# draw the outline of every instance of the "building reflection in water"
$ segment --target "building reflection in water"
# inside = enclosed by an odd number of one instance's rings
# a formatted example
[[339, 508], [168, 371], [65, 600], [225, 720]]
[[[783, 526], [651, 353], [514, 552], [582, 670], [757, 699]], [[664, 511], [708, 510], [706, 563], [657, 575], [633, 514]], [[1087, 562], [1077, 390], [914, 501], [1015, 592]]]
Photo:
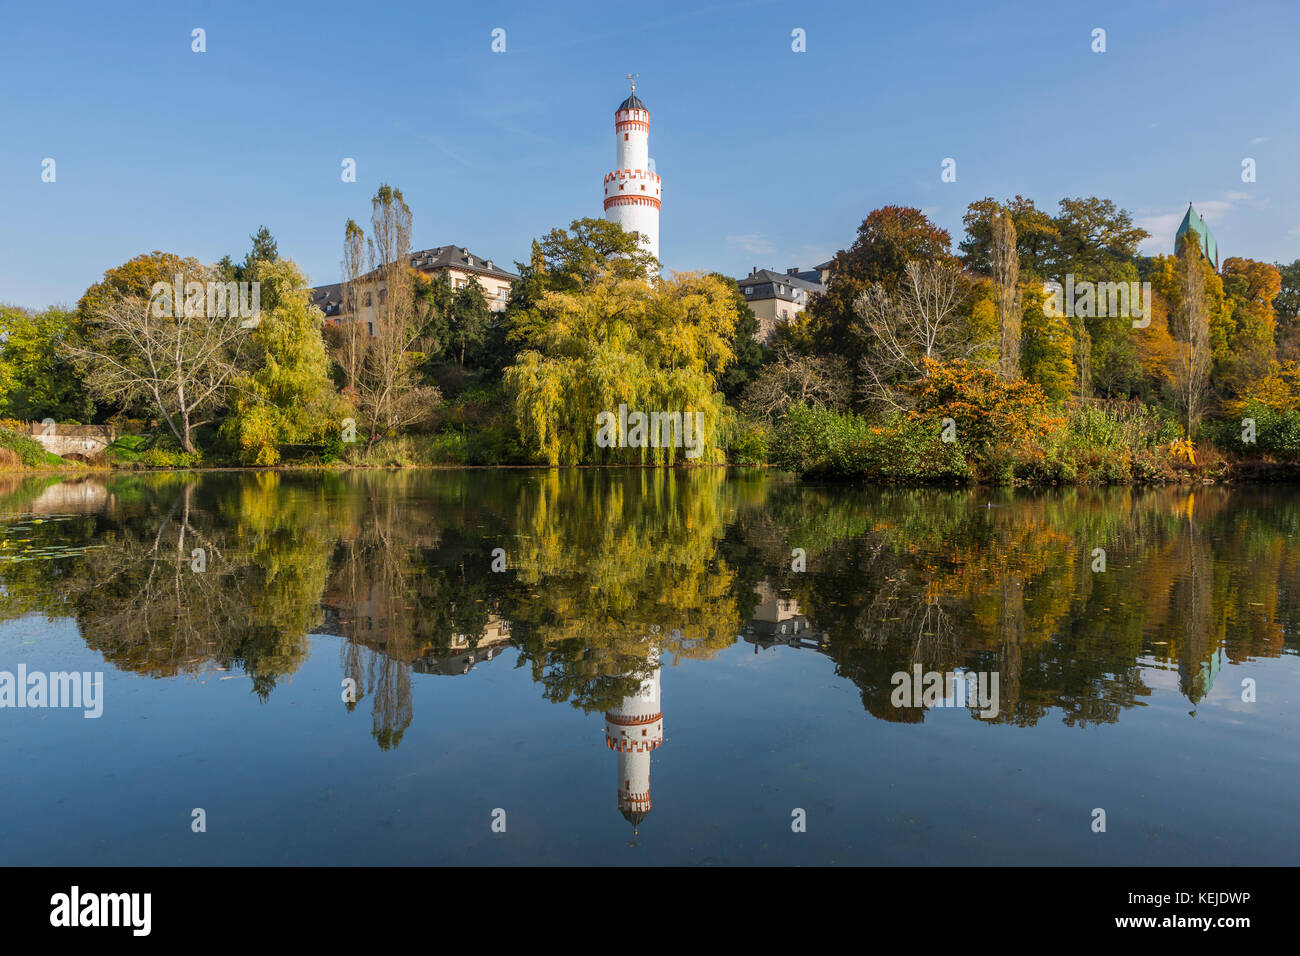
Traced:
[[829, 643], [826, 636], [813, 633], [809, 619], [803, 612], [798, 602], [792, 598], [782, 596], [765, 580], [754, 589], [761, 599], [742, 635], [744, 640], [754, 645], [754, 652], [778, 645], [819, 650], [825, 650]]
[[458, 675], [467, 673], [479, 662], [492, 660], [510, 644], [510, 622], [491, 614], [483, 632], [473, 647], [467, 634], [452, 634], [448, 648], [428, 650], [412, 660], [412, 670], [421, 674]]

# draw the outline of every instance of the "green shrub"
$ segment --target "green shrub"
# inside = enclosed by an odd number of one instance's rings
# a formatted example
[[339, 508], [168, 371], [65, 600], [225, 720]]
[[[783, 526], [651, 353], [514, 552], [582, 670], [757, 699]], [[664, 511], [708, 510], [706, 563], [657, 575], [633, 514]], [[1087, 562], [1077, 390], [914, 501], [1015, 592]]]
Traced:
[[197, 467], [202, 464], [202, 453], [187, 453], [178, 449], [174, 450], [155, 446], [147, 449], [139, 455], [139, 463], [150, 468], [184, 468]]
[[[1246, 404], [1239, 416], [1206, 425], [1205, 431], [1219, 448], [1244, 457], [1268, 456], [1288, 462], [1300, 460], [1300, 411], [1279, 411], [1256, 400]], [[1255, 421], [1255, 441], [1253, 445], [1243, 442], [1243, 420], [1249, 418]]]
[[47, 452], [40, 443], [28, 436], [6, 428], [0, 428], [0, 447], [9, 450], [16, 461], [27, 467], [59, 467], [69, 464], [62, 458]]
[[724, 448], [729, 464], [744, 466], [760, 466], [768, 464], [771, 434], [765, 422], [739, 418], [737, 415], [728, 425], [724, 439]]
[[771, 441], [770, 461], [776, 466], [797, 472], [803, 476], [850, 477], [882, 482], [943, 482], [966, 480], [971, 474], [957, 444], [943, 441], [939, 429], [917, 419], [897, 417], [874, 427], [858, 416], [795, 405], [779, 425]]

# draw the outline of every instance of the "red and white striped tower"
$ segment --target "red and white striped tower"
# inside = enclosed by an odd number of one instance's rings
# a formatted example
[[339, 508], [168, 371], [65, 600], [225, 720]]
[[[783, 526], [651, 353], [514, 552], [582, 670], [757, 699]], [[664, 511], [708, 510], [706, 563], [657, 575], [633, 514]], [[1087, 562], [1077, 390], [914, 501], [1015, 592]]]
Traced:
[[659, 217], [661, 202], [661, 179], [651, 170], [648, 150], [649, 112], [644, 103], [636, 96], [634, 81], [631, 95], [621, 103], [616, 112], [617, 168], [606, 175], [604, 181], [604, 210], [606, 219], [620, 224], [626, 231], [639, 233], [643, 244], [657, 260], [659, 253]]
[[637, 693], [624, 699], [619, 706], [606, 713], [606, 746], [618, 753], [618, 809], [635, 829], [651, 810], [650, 785], [650, 753], [663, 743], [663, 717], [661, 708], [658, 651], [650, 656], [651, 676], [643, 680]]

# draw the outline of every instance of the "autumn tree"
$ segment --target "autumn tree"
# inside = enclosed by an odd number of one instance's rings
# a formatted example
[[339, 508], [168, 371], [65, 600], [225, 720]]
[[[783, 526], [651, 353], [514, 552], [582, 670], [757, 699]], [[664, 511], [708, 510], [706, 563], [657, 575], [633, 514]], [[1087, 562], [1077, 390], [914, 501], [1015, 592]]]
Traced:
[[856, 322], [852, 330], [863, 348], [859, 366], [865, 395], [870, 403], [880, 407], [897, 409], [905, 406], [901, 385], [924, 377], [929, 363], [969, 357], [987, 346], [986, 337], [978, 334], [971, 321], [971, 285], [951, 260], [909, 263], [905, 268], [905, 280], [894, 289], [882, 282], [868, 285], [855, 304]]
[[75, 340], [79, 332], [75, 313], [53, 307], [40, 312], [0, 305], [0, 416], [25, 420], [88, 421], [94, 414], [94, 405], [78, 370], [67, 354], [65, 345]]
[[1179, 300], [1172, 331], [1179, 346], [1174, 366], [1174, 377], [1178, 400], [1183, 413], [1188, 436], [1192, 437], [1205, 408], [1211, 364], [1209, 319], [1201, 254], [1197, 243], [1185, 238], [1178, 251]]
[[990, 269], [995, 287], [996, 305], [1000, 347], [999, 370], [1004, 379], [1020, 378], [1021, 325], [1023, 308], [1021, 296], [1019, 262], [1016, 228], [1010, 215], [1004, 212], [995, 217], [991, 230]]
[[821, 354], [841, 354], [856, 366], [863, 356], [863, 345], [850, 331], [857, 321], [856, 303], [869, 286], [880, 285], [886, 293], [893, 294], [906, 280], [908, 263], [952, 263], [951, 237], [918, 209], [904, 206], [887, 206], [872, 211], [861, 223], [854, 243], [849, 249], [838, 252], [832, 262], [826, 294], [813, 297], [808, 306], [808, 330], [814, 349]]
[[221, 430], [235, 444], [241, 462], [268, 466], [280, 461], [279, 445], [320, 440], [329, 432], [336, 430], [345, 413], [330, 377], [330, 361], [321, 333], [321, 312], [311, 304], [311, 295], [304, 276], [290, 259], [259, 264], [258, 276], [275, 307], [263, 309], [256, 329], [251, 333], [251, 370], [237, 377], [231, 411]]
[[910, 415], [934, 422], [947, 418], [954, 422], [957, 440], [970, 460], [984, 468], [996, 454], [1014, 450], [1025, 443], [1046, 438], [1065, 424], [1064, 419], [1052, 415], [1044, 394], [1036, 384], [1022, 380], [1005, 381], [995, 371], [961, 360], [940, 363], [928, 358], [923, 361], [923, 374], [903, 387], [909, 398]]
[[1059, 232], [1051, 214], [1036, 207], [1032, 200], [1018, 195], [1000, 204], [990, 196], [970, 204], [962, 220], [967, 234], [958, 245], [964, 266], [978, 274], [991, 275], [994, 223], [1002, 215], [1008, 216], [1015, 231], [1020, 271], [1027, 278], [1041, 281], [1055, 253]]
[[796, 404], [838, 410], [845, 408], [850, 401], [852, 386], [847, 361], [840, 356], [823, 356], [802, 354], [781, 347], [774, 361], [766, 365], [744, 392], [742, 406], [749, 415], [773, 420], [783, 415]]
[[1068, 397], [1076, 386], [1077, 369], [1074, 361], [1075, 347], [1074, 333], [1070, 320], [1064, 316], [1054, 314], [1045, 307], [1046, 294], [1040, 285], [1029, 284], [1023, 291], [1023, 301], [1021, 349], [1021, 365], [1026, 379], [1040, 386], [1048, 397], [1058, 401]]
[[1222, 281], [1227, 306], [1226, 339], [1222, 356], [1215, 362], [1214, 377], [1219, 397], [1229, 399], [1242, 395], [1251, 383], [1259, 381], [1270, 374], [1275, 357], [1275, 335], [1276, 321], [1274, 303], [1281, 290], [1282, 278], [1278, 269], [1272, 264], [1231, 256], [1222, 262]]
[[567, 228], [556, 228], [532, 243], [529, 263], [516, 262], [520, 277], [512, 286], [510, 308], [512, 312], [529, 308], [547, 291], [575, 293], [603, 275], [611, 274], [619, 278], [642, 278], [658, 271], [658, 262], [644, 247], [635, 233], [624, 230], [621, 224], [601, 219], [586, 217], [573, 220]]
[[724, 284], [729, 291], [731, 307], [735, 315], [735, 323], [730, 346], [735, 358], [723, 369], [718, 386], [728, 401], [737, 400], [747, 386], [757, 378], [768, 359], [770, 350], [758, 340], [760, 325], [736, 282], [718, 273], [709, 274]]
[[1279, 272], [1281, 287], [1274, 304], [1278, 326], [1276, 336], [1280, 358], [1295, 359], [1300, 358], [1300, 258], [1289, 264], [1275, 263]]
[[124, 291], [133, 287], [129, 281], [117, 287], [109, 280], [87, 292], [82, 301], [83, 335], [64, 346], [64, 352], [79, 368], [93, 397], [126, 405], [139, 402], [159, 416], [186, 452], [195, 454], [194, 430], [210, 422], [225, 405], [237, 375], [245, 367], [250, 339], [248, 326], [236, 308], [214, 308], [207, 298], [208, 283], [216, 281], [213, 271], [206, 267], [192, 267], [181, 278], [187, 290], [183, 301], [173, 302], [170, 297], [154, 299]]

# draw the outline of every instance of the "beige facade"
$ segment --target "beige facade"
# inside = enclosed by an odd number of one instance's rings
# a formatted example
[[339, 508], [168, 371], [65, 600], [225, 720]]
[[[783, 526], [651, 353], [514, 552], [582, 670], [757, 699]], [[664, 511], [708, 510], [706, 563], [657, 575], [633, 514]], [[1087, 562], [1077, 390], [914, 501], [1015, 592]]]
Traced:
[[498, 312], [505, 311], [513, 281], [508, 279], [469, 270], [447, 269], [453, 289], [459, 289], [470, 281], [477, 281], [482, 288], [492, 310]]
[[786, 323], [804, 310], [804, 304], [777, 298], [751, 300], [747, 303], [760, 324], [757, 336], [760, 341], [766, 341], [778, 325]]

